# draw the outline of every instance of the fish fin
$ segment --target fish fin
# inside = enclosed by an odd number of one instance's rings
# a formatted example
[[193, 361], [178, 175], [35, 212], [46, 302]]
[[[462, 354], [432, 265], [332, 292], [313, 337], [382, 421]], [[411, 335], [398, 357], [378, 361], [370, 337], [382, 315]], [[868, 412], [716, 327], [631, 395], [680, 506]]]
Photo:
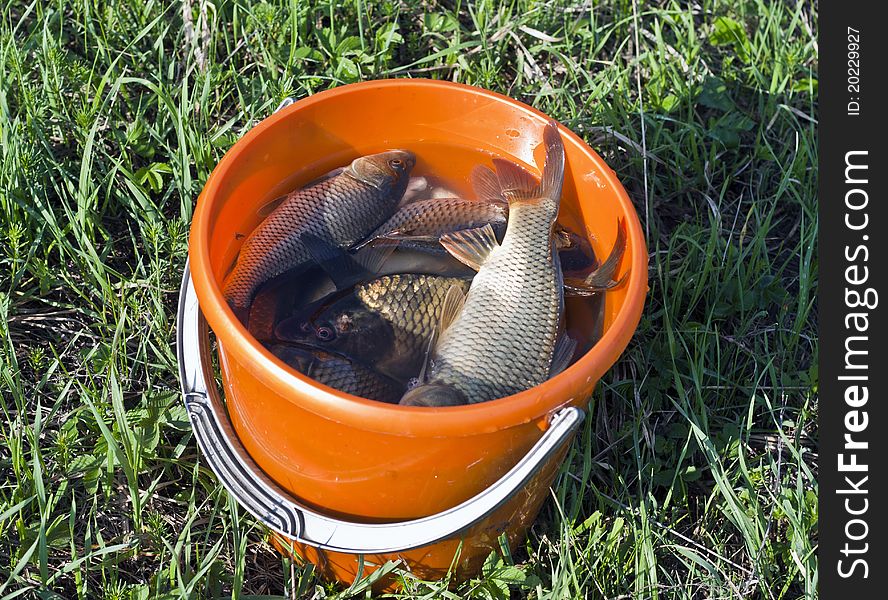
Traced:
[[540, 197], [539, 181], [527, 171], [515, 163], [502, 159], [493, 159], [501, 195], [510, 202], [518, 200], [532, 200]]
[[341, 174], [349, 167], [343, 166], [332, 170], [310, 181], [304, 185], [301, 189], [305, 189], [313, 187], [327, 180], [337, 176]]
[[586, 297], [591, 296], [597, 292], [597, 290], [590, 290], [586, 288], [583, 279], [576, 278], [564, 277], [563, 288], [565, 296], [574, 297]]
[[438, 328], [434, 326], [428, 341], [424, 357], [417, 379], [417, 383], [426, 383], [431, 362], [432, 354], [437, 342], [438, 336]]
[[364, 270], [366, 274], [375, 275], [381, 272], [384, 264], [391, 256], [397, 248], [397, 244], [374, 244], [351, 256]]
[[543, 138], [546, 148], [546, 156], [542, 179], [539, 186], [540, 196], [556, 200], [560, 198], [564, 179], [565, 159], [564, 145], [556, 121], [550, 120], [545, 127]]
[[492, 250], [499, 247], [493, 227], [488, 223], [482, 227], [446, 233], [440, 237], [440, 243], [453, 257], [476, 271], [480, 269]]
[[[264, 218], [271, 214], [290, 194], [289, 193], [277, 197], [260, 206], [256, 211], [259, 216]], [[328, 179], [330, 179], [342, 173], [348, 167], [339, 167], [303, 185], [300, 189], [306, 189], [314, 186]]]
[[285, 199], [290, 195], [286, 194], [275, 198], [259, 207], [260, 208], [256, 211], [259, 216], [264, 218], [271, 214], [276, 208], [282, 204]]
[[577, 341], [566, 334], [564, 334], [557, 340], [550, 366], [549, 377], [557, 375], [568, 367], [577, 347]]
[[434, 326], [428, 342], [422, 365], [417, 380], [421, 384], [426, 382], [433, 354], [438, 341], [443, 333], [456, 319], [464, 306], [465, 298], [465, 294], [459, 285], [453, 284], [448, 289], [443, 301], [437, 324]]
[[412, 235], [407, 232], [393, 231], [377, 237], [373, 241], [398, 242], [406, 241], [415, 242], [436, 242], [439, 240], [439, 236], [423, 235]]
[[442, 304], [441, 313], [439, 317], [437, 330], [439, 336], [450, 327], [457, 318], [462, 310], [465, 302], [466, 294], [459, 285], [454, 284], [449, 287]]
[[487, 166], [480, 165], [476, 165], [473, 169], [470, 177], [472, 188], [478, 200], [485, 201], [495, 201], [504, 202], [505, 200], [501, 192], [499, 181], [495, 172]]
[[349, 288], [361, 280], [371, 275], [362, 264], [346, 251], [311, 233], [304, 233], [301, 237], [301, 241], [313, 260], [330, 278], [338, 290]]
[[385, 256], [387, 259], [397, 248], [404, 248], [415, 249], [415, 247], [406, 246], [405, 244], [424, 244], [436, 249], [443, 250], [439, 245], [439, 240], [438, 236], [418, 236], [412, 235], [406, 232], [393, 231], [371, 238], [354, 247], [356, 250], [364, 252], [371, 249], [387, 249]]
[[617, 236], [611, 251], [606, 260], [594, 271], [584, 279], [574, 278], [564, 278], [565, 290], [574, 295], [591, 295], [592, 293], [610, 290], [622, 284], [628, 276], [628, 271], [618, 280], [613, 279], [626, 248], [626, 227], [624, 222], [621, 218], [618, 222]]

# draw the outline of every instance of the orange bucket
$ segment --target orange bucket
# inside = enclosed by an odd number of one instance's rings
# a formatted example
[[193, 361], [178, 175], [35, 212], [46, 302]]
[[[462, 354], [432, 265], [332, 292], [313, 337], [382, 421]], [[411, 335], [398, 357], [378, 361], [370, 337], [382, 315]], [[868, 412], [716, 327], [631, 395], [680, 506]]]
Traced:
[[[514, 547], [540, 509], [596, 382], [625, 349], [639, 321], [647, 288], [647, 253], [637, 213], [611, 168], [576, 135], [561, 126], [567, 156], [560, 221], [577, 232], [587, 231], [597, 256], [606, 255], [615, 240], [617, 218], [625, 219], [629, 243], [619, 273], [630, 273], [625, 284], [605, 295], [603, 337], [567, 370], [541, 385], [510, 397], [473, 405], [441, 408], [406, 407], [375, 402], [338, 392], [294, 372], [257, 342], [235, 317], [221, 294], [220, 284], [232, 266], [245, 235], [262, 220], [258, 210], [270, 200], [360, 155], [403, 147], [417, 153], [416, 175], [435, 174], [452, 183], [459, 194], [470, 194], [468, 175], [473, 166], [494, 156], [508, 158], [538, 173], [545, 114], [509, 98], [471, 86], [428, 80], [385, 80], [347, 85], [300, 100], [262, 121], [231, 148], [208, 179], [198, 202], [191, 229], [189, 260], [180, 297], [178, 347], [183, 391], [196, 436], [206, 458], [232, 494], [277, 533], [279, 543], [317, 565], [322, 574], [349, 582], [389, 560], [399, 560], [419, 577], [440, 578], [454, 565], [460, 576], [473, 575], [504, 533]], [[217, 338], [226, 403], [213, 385], [208, 326]], [[592, 311], [569, 304], [569, 326], [591, 328]]]

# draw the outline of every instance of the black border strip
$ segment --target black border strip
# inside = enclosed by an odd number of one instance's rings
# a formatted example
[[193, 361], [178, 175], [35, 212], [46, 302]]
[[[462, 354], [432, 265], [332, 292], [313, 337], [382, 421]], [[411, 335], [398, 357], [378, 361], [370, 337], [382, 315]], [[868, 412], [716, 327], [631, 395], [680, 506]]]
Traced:
[[888, 426], [884, 396], [888, 374], [884, 346], [886, 342], [882, 302], [888, 302], [886, 279], [886, 254], [885, 209], [888, 168], [885, 159], [883, 130], [888, 114], [888, 99], [882, 90], [888, 62], [888, 39], [878, 2], [846, 2], [828, 1], [819, 3], [819, 283], [818, 287], [819, 351], [819, 578], [821, 598], [875, 598], [885, 596], [882, 578], [888, 573], [885, 515], [888, 477], [886, 473]]

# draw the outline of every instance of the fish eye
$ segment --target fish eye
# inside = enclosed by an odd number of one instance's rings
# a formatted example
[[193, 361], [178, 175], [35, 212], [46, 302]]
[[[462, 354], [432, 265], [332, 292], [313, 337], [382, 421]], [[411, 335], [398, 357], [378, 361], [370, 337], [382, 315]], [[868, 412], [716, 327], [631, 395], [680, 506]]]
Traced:
[[336, 336], [332, 328], [328, 326], [321, 326], [316, 329], [315, 334], [318, 339], [322, 341], [328, 341], [332, 340]]
[[396, 158], [389, 161], [389, 165], [394, 168], [398, 169], [402, 168], [404, 163], [401, 159]]

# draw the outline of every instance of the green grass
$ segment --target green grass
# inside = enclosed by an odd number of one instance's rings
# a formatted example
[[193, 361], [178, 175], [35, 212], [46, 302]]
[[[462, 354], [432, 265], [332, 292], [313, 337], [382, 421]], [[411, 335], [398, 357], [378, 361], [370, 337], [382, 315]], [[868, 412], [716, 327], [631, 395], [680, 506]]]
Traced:
[[[537, 106], [583, 136], [614, 168], [633, 198], [646, 230], [650, 254], [650, 296], [637, 335], [590, 400], [589, 417], [540, 517], [517, 553], [489, 561], [482, 576], [457, 588], [451, 597], [814, 598], [817, 584], [816, 213], [816, 15], [805, 3], [712, 0], [639, 4], [626, 0], [594, 2], [426, 2], [188, 0], [193, 26], [187, 34], [181, 2], [18, 0], [4, 5], [0, 34], [0, 598], [327, 597], [347, 594], [274, 553], [263, 529], [225, 494], [197, 451], [178, 394], [173, 339], [175, 305], [194, 203], [205, 179], [228, 147], [287, 96], [300, 97], [358, 79], [410, 76], [442, 78], [488, 87]], [[403, 597], [434, 597], [442, 585], [405, 578]]]

